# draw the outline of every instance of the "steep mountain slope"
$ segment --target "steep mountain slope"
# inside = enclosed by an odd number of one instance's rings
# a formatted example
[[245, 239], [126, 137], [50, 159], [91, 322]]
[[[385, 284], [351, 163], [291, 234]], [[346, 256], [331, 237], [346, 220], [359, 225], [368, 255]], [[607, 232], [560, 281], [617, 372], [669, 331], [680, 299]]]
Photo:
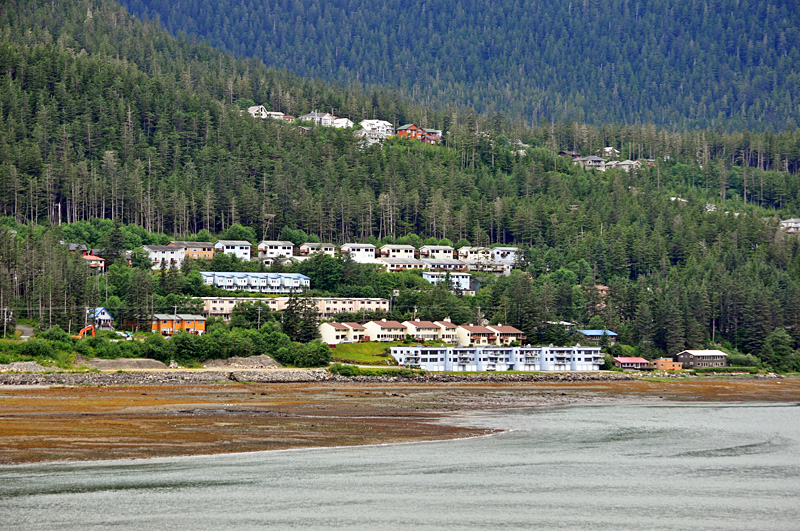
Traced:
[[145, 17], [158, 17], [170, 31], [198, 35], [235, 54], [260, 57], [269, 65], [289, 69], [303, 76], [395, 86], [417, 101], [441, 105], [452, 101], [481, 110], [519, 115], [530, 122], [572, 119], [598, 124], [606, 122], [649, 123], [680, 128], [720, 126], [727, 128], [782, 129], [800, 124], [800, 27], [800, 4], [789, 0], [652, 0], [648, 1], [610, 0], [605, 2], [490, 0], [389, 0], [377, 3], [369, 0], [183, 0], [120, 0], [132, 12]]

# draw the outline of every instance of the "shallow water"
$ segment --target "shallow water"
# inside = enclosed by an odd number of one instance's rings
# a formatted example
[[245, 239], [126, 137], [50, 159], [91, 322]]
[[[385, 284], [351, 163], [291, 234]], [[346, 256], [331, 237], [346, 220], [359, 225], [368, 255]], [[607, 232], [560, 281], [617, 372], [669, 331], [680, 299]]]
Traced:
[[0, 467], [0, 524], [4, 528], [27, 529], [248, 529], [278, 528], [445, 529], [799, 529], [800, 521], [800, 407], [793, 405], [659, 403], [497, 411], [469, 414], [455, 420], [458, 424], [511, 430], [496, 436], [445, 442], [145, 460]]

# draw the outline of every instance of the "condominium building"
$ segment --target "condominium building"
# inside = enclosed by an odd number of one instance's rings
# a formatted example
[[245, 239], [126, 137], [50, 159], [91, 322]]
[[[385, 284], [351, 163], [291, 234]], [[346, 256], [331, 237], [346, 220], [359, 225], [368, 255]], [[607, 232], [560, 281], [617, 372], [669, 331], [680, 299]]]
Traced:
[[604, 362], [600, 347], [591, 347], [577, 345], [572, 347], [535, 346], [511, 347], [482, 346], [476, 347], [441, 347], [407, 346], [392, 347], [389, 352], [401, 366], [419, 368], [430, 371], [452, 371], [457, 372], [482, 371], [597, 371]]
[[299, 292], [310, 288], [310, 277], [297, 273], [253, 273], [223, 272], [200, 272], [205, 284], [228, 290], [237, 290], [275, 294], [279, 294]]

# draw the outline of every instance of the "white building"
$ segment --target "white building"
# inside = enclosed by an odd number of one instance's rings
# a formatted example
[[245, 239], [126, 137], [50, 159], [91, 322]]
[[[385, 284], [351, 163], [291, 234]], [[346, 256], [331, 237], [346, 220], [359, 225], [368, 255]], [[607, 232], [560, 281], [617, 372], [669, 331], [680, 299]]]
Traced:
[[366, 327], [357, 323], [349, 323], [326, 322], [319, 325], [319, 329], [321, 340], [328, 345], [335, 345], [345, 343], [353, 343], [366, 341]]
[[389, 321], [383, 319], [379, 321], [371, 321], [365, 324], [366, 334], [370, 341], [379, 342], [402, 341], [407, 333], [407, 329], [402, 323], [395, 321]]
[[422, 273], [423, 279], [435, 285], [445, 281], [449, 278], [453, 289], [464, 291], [471, 291], [471, 276], [469, 273], [457, 272], [434, 272], [426, 271]]
[[180, 268], [185, 257], [186, 250], [184, 247], [172, 246], [150, 245], [145, 245], [141, 247], [147, 251], [152, 265], [152, 270], [159, 270], [163, 261], [168, 269], [174, 264], [176, 268]]
[[421, 321], [415, 320], [413, 321], [405, 321], [402, 323], [406, 328], [406, 334], [412, 336], [417, 341], [436, 341], [441, 339], [441, 327], [434, 322], [428, 321]]
[[334, 125], [336, 117], [328, 113], [312, 112], [298, 117], [299, 120], [304, 121], [313, 121], [316, 125], [329, 127]]
[[285, 294], [303, 291], [310, 288], [310, 280], [307, 276], [296, 273], [249, 273], [227, 272], [200, 272], [205, 284], [226, 290], [239, 290], [253, 292], [277, 294]]
[[414, 259], [415, 249], [412, 245], [399, 245], [387, 244], [379, 248], [379, 257], [384, 258]]
[[448, 259], [452, 260], [454, 257], [454, 248], [450, 246], [430, 245], [425, 245], [420, 248], [419, 253], [420, 259]]
[[434, 259], [423, 258], [420, 260], [424, 265], [425, 269], [432, 271], [464, 271], [468, 269], [467, 263], [452, 258]]
[[257, 247], [258, 251], [258, 258], [261, 260], [273, 260], [277, 258], [291, 258], [294, 254], [294, 244], [289, 241], [267, 241], [266, 240], [259, 242]]
[[799, 233], [800, 231], [800, 218], [792, 218], [790, 219], [784, 220], [780, 222], [781, 229], [785, 232], [790, 234]]
[[451, 371], [455, 372], [476, 371], [597, 371], [604, 362], [604, 357], [599, 347], [588, 347], [577, 345], [573, 347], [536, 346], [514, 347], [438, 347], [406, 346], [394, 347], [390, 349], [391, 354], [401, 366], [419, 368], [430, 371]]
[[354, 124], [355, 123], [347, 118], [335, 118], [332, 125], [335, 128], [353, 128]]
[[233, 240], [218, 240], [214, 245], [214, 252], [233, 255], [243, 260], [249, 261], [251, 257], [251, 245], [249, 241]]
[[[389, 300], [384, 298], [330, 297], [311, 297], [310, 299], [316, 304], [317, 310], [321, 318], [330, 318], [338, 314], [345, 313], [374, 312], [378, 311], [389, 312]], [[221, 317], [226, 322], [230, 320], [233, 309], [237, 304], [245, 302], [253, 303], [258, 302], [266, 304], [272, 312], [285, 310], [291, 298], [287, 296], [279, 297], [218, 297], [201, 297], [204, 305], [203, 313], [207, 316]]]
[[494, 262], [514, 264], [517, 259], [518, 249], [515, 247], [499, 246], [501, 247], [495, 247], [491, 249], [492, 259]]
[[465, 246], [458, 249], [458, 259], [467, 262], [477, 262], [481, 261], [488, 262], [492, 260], [492, 249], [485, 247], [477, 247]]
[[373, 139], [377, 142], [394, 135], [395, 130], [393, 124], [385, 120], [369, 119], [367, 120], [363, 120], [359, 123], [363, 130], [367, 132], [367, 139]]
[[316, 253], [320, 253], [335, 257], [335, 246], [331, 243], [304, 243], [299, 246], [299, 256], [310, 256]]
[[347, 243], [341, 246], [340, 251], [343, 254], [347, 254], [354, 261], [360, 263], [376, 263], [376, 250], [375, 245], [363, 243], [364, 244], [356, 243]]

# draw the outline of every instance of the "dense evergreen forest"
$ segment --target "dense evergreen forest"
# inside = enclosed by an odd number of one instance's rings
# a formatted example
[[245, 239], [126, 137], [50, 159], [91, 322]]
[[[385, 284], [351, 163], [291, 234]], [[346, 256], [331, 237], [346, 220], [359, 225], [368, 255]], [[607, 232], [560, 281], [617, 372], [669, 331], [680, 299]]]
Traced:
[[795, 67], [800, 61], [800, 7], [792, 0], [647, 0], [576, 1], [462, 0], [389, 0], [377, 3], [367, 0], [184, 0], [120, 0], [131, 12], [146, 18], [158, 17], [171, 32], [195, 35], [236, 54], [261, 58], [266, 64], [321, 79], [395, 86], [414, 101], [439, 106], [453, 102], [487, 112], [503, 111], [531, 122], [576, 120], [591, 123], [652, 123], [670, 128], [713, 127], [781, 130], [800, 125], [800, 74]]
[[[702, 130], [680, 133], [646, 125], [591, 125], [575, 121], [527, 127], [498, 113], [480, 114], [466, 108], [429, 108], [409, 101], [396, 92], [305, 80], [252, 59], [238, 59], [195, 41], [174, 38], [154, 24], [139, 22], [114, 3], [84, 0], [79, 2], [7, 2], [0, 7], [0, 207], [2, 225], [19, 230], [17, 237], [0, 233], [0, 297], [51, 322], [60, 322], [60, 307], [80, 320], [82, 308], [117, 296], [121, 307], [147, 313], [191, 292], [191, 272], [175, 273], [169, 284], [142, 271], [114, 272], [106, 279], [73, 279], [80, 266], [55, 243], [61, 238], [119, 250], [172, 237], [203, 239], [242, 231], [250, 239], [302, 234], [339, 243], [351, 240], [422, 242], [430, 238], [480, 245], [511, 242], [526, 250], [520, 273], [488, 283], [479, 299], [459, 302], [440, 292], [403, 294], [396, 309], [402, 317], [416, 306], [430, 318], [457, 311], [462, 320], [480, 317], [521, 327], [530, 337], [553, 337], [546, 322], [564, 319], [618, 331], [623, 341], [651, 354], [722, 340], [773, 363], [776, 350], [786, 368], [797, 361], [784, 351], [800, 339], [800, 243], [778, 229], [778, 220], [800, 214], [800, 131], [790, 128], [780, 132]], [[357, 119], [376, 116], [398, 123], [413, 122], [446, 130], [444, 145], [434, 147], [401, 138], [364, 149], [349, 131], [318, 127], [307, 131], [285, 122], [253, 119], [240, 108], [252, 101], [298, 115], [318, 107]], [[398, 288], [423, 286], [416, 279], [328, 265], [331, 276], [314, 284], [328, 294], [369, 285], [378, 296]], [[586, 172], [557, 152], [569, 148], [589, 155], [607, 144], [620, 148], [623, 157], [654, 159], [635, 172]], [[608, 284], [611, 294], [602, 302], [593, 285]]]

